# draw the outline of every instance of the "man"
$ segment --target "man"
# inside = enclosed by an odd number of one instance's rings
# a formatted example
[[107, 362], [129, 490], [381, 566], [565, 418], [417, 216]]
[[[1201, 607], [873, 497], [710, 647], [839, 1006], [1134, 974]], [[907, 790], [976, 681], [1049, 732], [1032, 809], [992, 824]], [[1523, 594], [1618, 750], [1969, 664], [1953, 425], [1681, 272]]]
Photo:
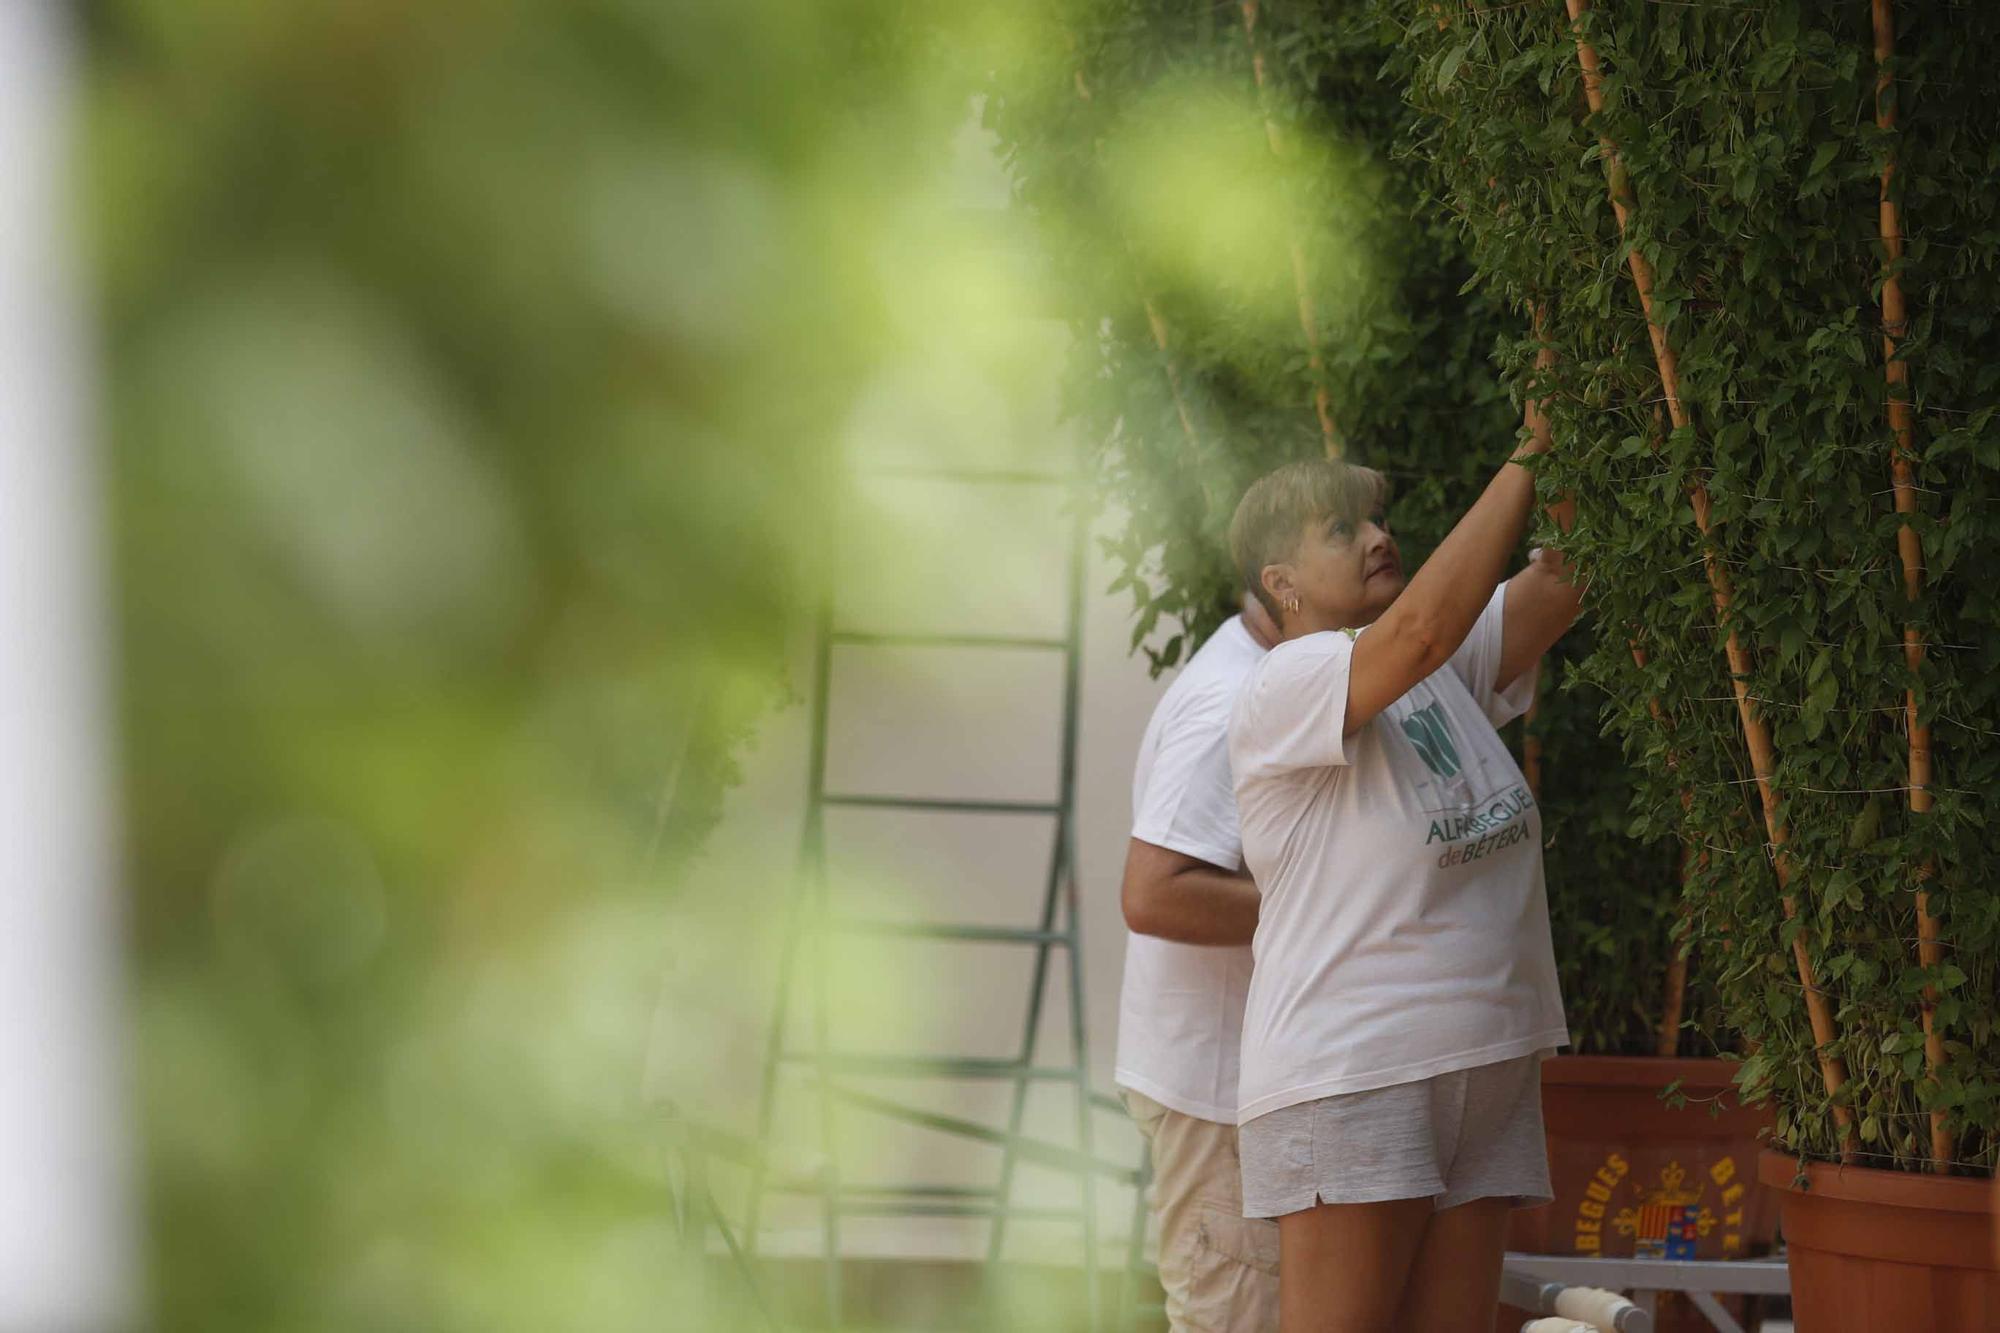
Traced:
[[1225, 622], [1184, 667], [1158, 703], [1139, 749], [1134, 782], [1134, 823], [1120, 895], [1128, 936], [1114, 1079], [1150, 1147], [1154, 1170], [1153, 1207], [1160, 1224], [1159, 1268], [1172, 1333], [1267, 1333], [1278, 1326], [1278, 1231], [1274, 1221], [1243, 1218], [1237, 1143], [1238, 1050], [1259, 904], [1258, 889], [1244, 870], [1227, 742], [1228, 719], [1239, 688], [1279, 635], [1261, 603], [1246, 595], [1240, 615]]

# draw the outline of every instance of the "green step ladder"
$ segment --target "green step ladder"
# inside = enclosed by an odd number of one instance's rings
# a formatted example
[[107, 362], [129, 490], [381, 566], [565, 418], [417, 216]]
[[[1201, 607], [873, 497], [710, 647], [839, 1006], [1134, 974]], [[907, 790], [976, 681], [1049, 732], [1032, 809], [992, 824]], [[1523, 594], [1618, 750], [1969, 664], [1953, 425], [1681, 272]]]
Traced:
[[[756, 1136], [768, 1143], [780, 1098], [798, 1090], [816, 1101], [822, 1169], [805, 1185], [753, 1173], [744, 1237], [754, 1254], [764, 1197], [778, 1192], [819, 1196], [825, 1313], [832, 1328], [842, 1319], [841, 1221], [845, 1216], [990, 1217], [987, 1264], [1002, 1260], [1010, 1220], [1075, 1219], [1080, 1225], [1087, 1320], [1093, 1333], [1098, 1327], [1097, 1183], [1102, 1178], [1140, 1190], [1146, 1171], [1106, 1162], [1093, 1153], [1093, 1111], [1123, 1106], [1089, 1087], [1075, 825], [1076, 767], [1087, 517], [1083, 504], [1073, 502], [1067, 553], [1063, 633], [1059, 636], [861, 633], [836, 625], [831, 575], [819, 595], [812, 680], [807, 802], [796, 878], [781, 952], [777, 996], [764, 1057]], [[924, 794], [881, 795], [830, 791], [827, 785], [829, 702], [841, 648], [855, 646], [1000, 649], [1061, 654], [1062, 676], [1058, 790], [1051, 800], [979, 800]], [[1006, 815], [1055, 822], [1037, 926], [1019, 927], [837, 917], [829, 905], [825, 814], [829, 808], [872, 808], [918, 813]], [[865, 1054], [835, 1050], [828, 1043], [828, 947], [834, 937], [857, 936], [924, 940], [950, 946], [1000, 946], [1033, 950], [1033, 968], [1019, 1047], [1011, 1058]], [[839, 1169], [834, 1116], [843, 1111], [864, 1113], [1000, 1148], [999, 1176], [991, 1186], [852, 1181]], [[941, 1114], [850, 1085], [856, 1078], [1009, 1082], [1013, 1089], [1004, 1128]], [[1077, 497], [1074, 473], [901, 468], [870, 470], [867, 478], [926, 481], [944, 485], [1046, 488], [1055, 504]], [[1021, 1132], [1030, 1089], [1037, 1083], [1064, 1083], [1074, 1092], [1075, 1147], [1040, 1141]], [[1032, 1207], [1014, 1202], [1015, 1170], [1021, 1161], [1073, 1175], [1079, 1196], [1076, 1207]], [[1067, 974], [1069, 1059], [1059, 1062], [1040, 1060], [1040, 1027], [1058, 966]], [[801, 1043], [790, 1036], [802, 1004], [807, 1038]], [[1131, 1308], [1129, 1281], [1121, 1286], [1120, 1325]]]

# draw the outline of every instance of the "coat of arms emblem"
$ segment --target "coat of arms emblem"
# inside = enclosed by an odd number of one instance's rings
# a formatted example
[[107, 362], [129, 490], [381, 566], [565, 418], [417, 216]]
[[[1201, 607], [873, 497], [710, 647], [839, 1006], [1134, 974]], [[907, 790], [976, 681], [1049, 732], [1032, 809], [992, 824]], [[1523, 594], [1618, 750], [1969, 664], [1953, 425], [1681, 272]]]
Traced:
[[1634, 1237], [1634, 1257], [1685, 1260], [1695, 1259], [1698, 1242], [1719, 1224], [1715, 1211], [1702, 1205], [1703, 1188], [1698, 1181], [1690, 1188], [1685, 1170], [1676, 1162], [1670, 1162], [1660, 1170], [1658, 1186], [1642, 1192], [1636, 1206], [1623, 1208], [1612, 1219], [1612, 1227], [1622, 1235]]

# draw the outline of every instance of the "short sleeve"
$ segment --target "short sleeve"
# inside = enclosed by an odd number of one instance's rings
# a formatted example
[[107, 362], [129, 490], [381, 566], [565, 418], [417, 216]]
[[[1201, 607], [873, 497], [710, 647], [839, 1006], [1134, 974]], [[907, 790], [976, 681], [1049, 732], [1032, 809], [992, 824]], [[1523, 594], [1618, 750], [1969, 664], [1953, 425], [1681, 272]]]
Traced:
[[1240, 835], [1228, 750], [1227, 700], [1204, 700], [1169, 720], [1157, 738], [1152, 764], [1134, 812], [1133, 837], [1233, 872], [1242, 866]]
[[1465, 640], [1449, 660], [1449, 666], [1460, 679], [1491, 724], [1498, 727], [1526, 712], [1534, 697], [1538, 668], [1529, 669], [1503, 691], [1495, 688], [1502, 657], [1504, 638], [1504, 608], [1507, 583], [1501, 582]]
[[1323, 631], [1281, 644], [1267, 655], [1239, 700], [1231, 722], [1230, 753], [1237, 781], [1298, 769], [1346, 765], [1343, 730], [1354, 639], [1346, 631]]

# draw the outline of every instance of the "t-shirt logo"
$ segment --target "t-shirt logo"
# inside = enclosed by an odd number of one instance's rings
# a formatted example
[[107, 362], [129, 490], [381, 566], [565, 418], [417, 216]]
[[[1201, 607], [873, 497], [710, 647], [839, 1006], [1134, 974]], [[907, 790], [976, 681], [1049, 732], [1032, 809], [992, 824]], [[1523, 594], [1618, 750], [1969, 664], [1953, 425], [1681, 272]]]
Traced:
[[1460, 772], [1461, 762], [1440, 702], [1435, 702], [1416, 710], [1401, 722], [1401, 728], [1428, 768], [1439, 778], [1450, 778]]

